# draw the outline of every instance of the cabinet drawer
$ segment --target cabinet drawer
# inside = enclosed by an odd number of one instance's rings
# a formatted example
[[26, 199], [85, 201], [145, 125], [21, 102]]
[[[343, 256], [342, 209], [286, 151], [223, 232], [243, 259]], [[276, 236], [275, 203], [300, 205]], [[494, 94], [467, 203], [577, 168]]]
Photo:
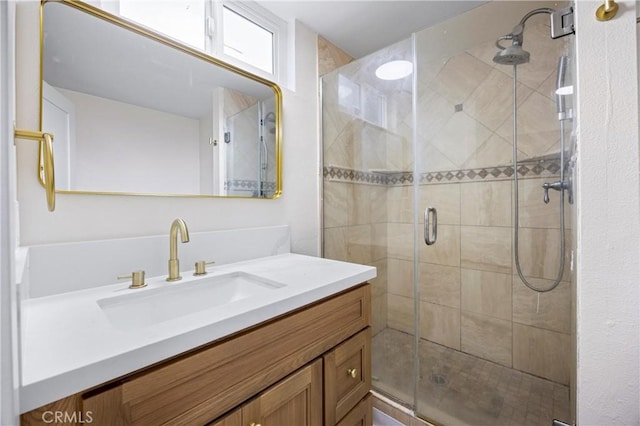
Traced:
[[371, 332], [369, 327], [336, 347], [325, 355], [324, 360], [325, 394], [325, 425], [333, 425], [342, 418], [366, 396], [371, 387]]
[[336, 426], [372, 426], [373, 411], [372, 400], [372, 395], [368, 394], [366, 398], [363, 400], [344, 417]]

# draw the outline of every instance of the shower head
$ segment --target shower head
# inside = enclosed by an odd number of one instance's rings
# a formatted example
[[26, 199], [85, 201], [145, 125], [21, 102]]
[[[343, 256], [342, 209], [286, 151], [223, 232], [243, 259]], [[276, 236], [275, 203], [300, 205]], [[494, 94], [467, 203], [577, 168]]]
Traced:
[[530, 58], [530, 53], [524, 50], [521, 46], [517, 44], [513, 44], [497, 52], [493, 59], [494, 62], [503, 65], [518, 65], [528, 63]]
[[[514, 28], [511, 33], [498, 38], [495, 44], [501, 50], [494, 55], [493, 62], [504, 65], [519, 65], [529, 62], [530, 54], [522, 48], [524, 37], [524, 30], [526, 21], [533, 16], [542, 13], [553, 15], [556, 10], [549, 8], [539, 8], [528, 12]], [[503, 40], [512, 40], [512, 45], [506, 47], [499, 44]]]
[[[523, 32], [524, 34], [524, 23], [520, 23], [514, 27], [511, 33], [500, 37], [495, 44], [500, 50], [496, 54], [493, 59], [494, 62], [503, 65], [519, 65], [529, 62], [530, 54], [522, 48], [522, 46], [524, 39]], [[499, 43], [503, 40], [512, 40], [512, 45], [505, 47]]]
[[[276, 121], [276, 117], [274, 112], [270, 112], [265, 115], [265, 116], [262, 122], [263, 125], [266, 125], [266, 123], [275, 123]], [[274, 135], [276, 130], [275, 126], [269, 128], [269, 133]]]
[[264, 118], [264, 121], [267, 122], [275, 123], [276, 119], [275, 114], [274, 112], [268, 112]]

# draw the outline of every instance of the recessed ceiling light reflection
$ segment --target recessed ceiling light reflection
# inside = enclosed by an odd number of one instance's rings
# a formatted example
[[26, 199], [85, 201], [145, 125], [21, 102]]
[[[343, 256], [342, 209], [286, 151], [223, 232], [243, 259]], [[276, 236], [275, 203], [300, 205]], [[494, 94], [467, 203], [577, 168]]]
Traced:
[[395, 60], [383, 64], [377, 68], [375, 73], [378, 78], [384, 80], [397, 80], [405, 77], [411, 74], [413, 70], [413, 65], [410, 61], [402, 60]]

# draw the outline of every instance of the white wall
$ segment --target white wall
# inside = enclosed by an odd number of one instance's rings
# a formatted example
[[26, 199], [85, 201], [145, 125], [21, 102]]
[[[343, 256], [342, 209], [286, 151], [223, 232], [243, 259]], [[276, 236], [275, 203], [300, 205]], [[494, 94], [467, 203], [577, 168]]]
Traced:
[[82, 191], [105, 192], [171, 193], [200, 194], [199, 130], [200, 122], [194, 119], [73, 91], [56, 88], [75, 105], [75, 159], [72, 165], [72, 189]]
[[[168, 234], [170, 223], [176, 217], [184, 218], [192, 232], [198, 231], [287, 224], [291, 226], [292, 252], [319, 255], [319, 182], [317, 96], [317, 57], [316, 34], [299, 24], [295, 28], [296, 92], [283, 88], [283, 178], [283, 196], [276, 200], [176, 198], [131, 196], [105, 196], [70, 194], [58, 194], [55, 213], [49, 213], [46, 208], [44, 190], [36, 179], [37, 154], [35, 144], [21, 144], [18, 148], [18, 193], [20, 204], [20, 241], [22, 245], [164, 234]], [[38, 3], [29, 1], [18, 4], [18, 17], [17, 36], [20, 51], [17, 68], [17, 91], [19, 101], [17, 107], [17, 123], [20, 128], [38, 128], [39, 77], [38, 72], [38, 32], [39, 24]]]
[[13, 67], [15, 61], [14, 41], [14, 22], [15, 2], [0, 2], [0, 425], [18, 424], [18, 396], [19, 376], [17, 318], [17, 297], [14, 262], [15, 233], [14, 226], [16, 217], [12, 214], [15, 204], [15, 174], [12, 124], [15, 112], [15, 97], [12, 89], [15, 77]]
[[636, 31], [636, 6], [634, 1], [619, 1], [620, 10], [613, 21], [597, 22], [594, 13], [603, 2], [576, 1], [576, 52], [577, 62], [578, 166], [576, 203], [578, 211], [577, 230], [577, 396], [577, 424], [582, 425], [640, 425], [640, 373], [639, 369], [640, 323], [640, 223], [640, 207], [638, 173], [638, 87]]

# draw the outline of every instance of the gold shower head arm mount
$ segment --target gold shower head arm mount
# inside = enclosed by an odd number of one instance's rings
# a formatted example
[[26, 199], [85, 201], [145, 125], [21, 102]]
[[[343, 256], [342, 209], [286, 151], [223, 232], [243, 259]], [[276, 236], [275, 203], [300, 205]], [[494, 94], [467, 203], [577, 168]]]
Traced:
[[39, 142], [38, 169], [38, 173], [39, 181], [44, 185], [46, 192], [46, 197], [48, 209], [53, 212], [55, 209], [55, 172], [53, 152], [53, 144], [54, 134], [20, 129], [14, 129], [14, 138], [35, 141]]

